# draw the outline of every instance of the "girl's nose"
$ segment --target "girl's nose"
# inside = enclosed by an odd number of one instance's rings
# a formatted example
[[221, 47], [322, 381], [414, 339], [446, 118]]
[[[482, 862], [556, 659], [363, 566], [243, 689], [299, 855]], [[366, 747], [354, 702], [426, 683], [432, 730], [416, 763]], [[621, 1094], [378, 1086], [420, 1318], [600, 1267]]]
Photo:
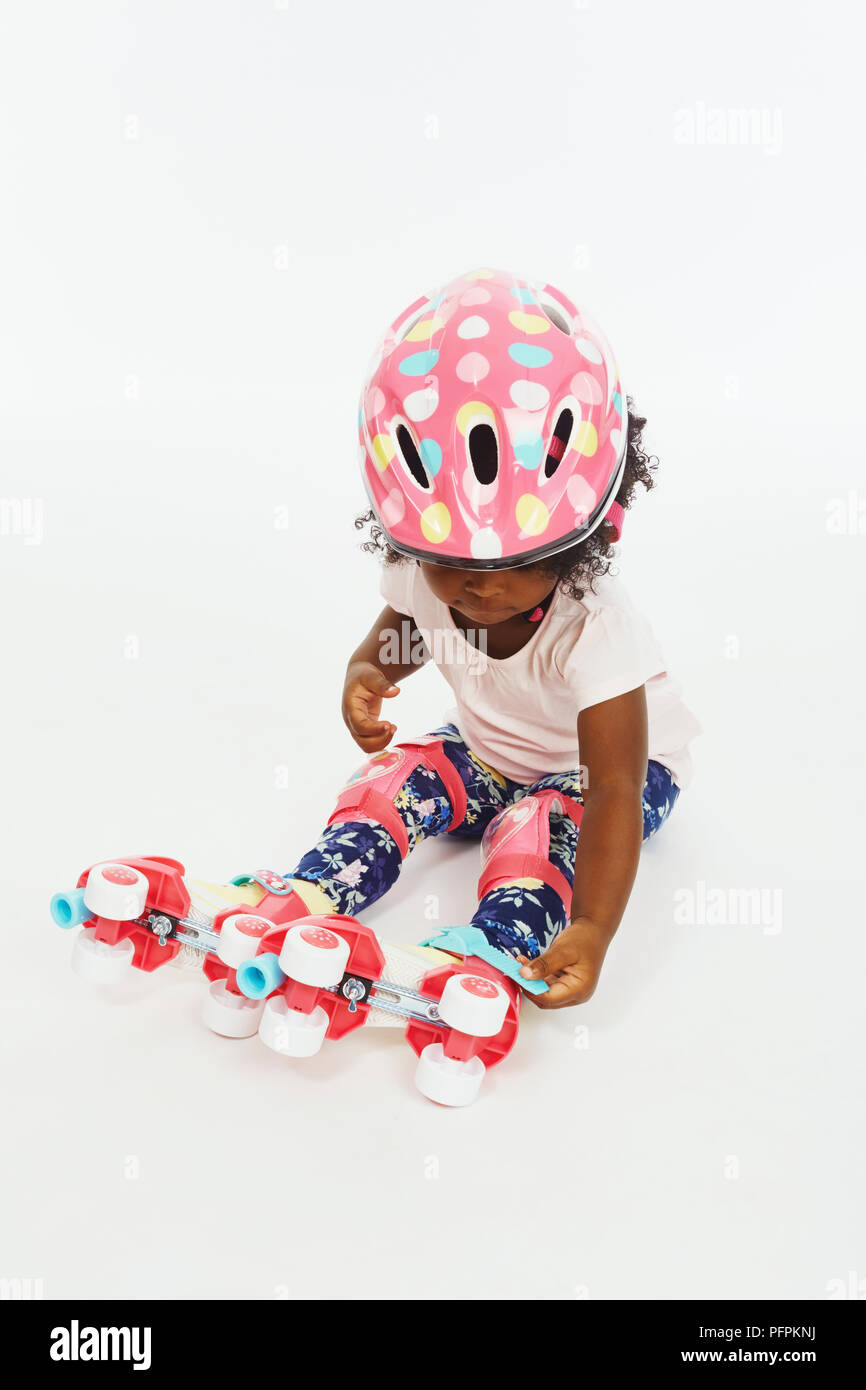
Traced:
[[486, 602], [496, 598], [502, 597], [504, 591], [501, 581], [493, 577], [487, 578], [480, 576], [466, 582], [465, 591], [467, 595]]

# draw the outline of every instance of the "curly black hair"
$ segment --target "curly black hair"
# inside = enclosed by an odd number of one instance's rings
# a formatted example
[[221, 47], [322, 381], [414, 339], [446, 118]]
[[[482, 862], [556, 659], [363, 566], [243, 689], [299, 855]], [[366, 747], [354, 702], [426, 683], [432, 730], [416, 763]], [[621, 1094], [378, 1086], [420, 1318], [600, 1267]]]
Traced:
[[[592, 591], [594, 580], [607, 574], [613, 562], [613, 528], [605, 521], [584, 540], [575, 545], [536, 562], [535, 567], [554, 577], [571, 597], [580, 600], [588, 587]], [[644, 451], [642, 435], [647, 420], [636, 413], [632, 397], [627, 397], [628, 417], [628, 437], [626, 461], [621, 483], [615, 499], [624, 509], [630, 508], [637, 484], [648, 490], [654, 486], [653, 474], [658, 466], [658, 459]], [[409, 558], [392, 547], [371, 508], [355, 519], [354, 525], [359, 531], [369, 526], [369, 536], [361, 545], [362, 551], [382, 555], [386, 564], [403, 563]]]

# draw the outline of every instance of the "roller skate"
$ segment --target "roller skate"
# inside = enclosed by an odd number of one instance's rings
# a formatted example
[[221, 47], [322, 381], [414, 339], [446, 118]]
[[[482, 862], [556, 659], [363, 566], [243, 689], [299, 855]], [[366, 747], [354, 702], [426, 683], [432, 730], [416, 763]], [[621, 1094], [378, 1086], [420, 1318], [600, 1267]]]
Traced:
[[[329, 913], [274, 927], [259, 939], [256, 954], [236, 969], [237, 988], [252, 1001], [264, 1001], [257, 1034], [265, 1045], [285, 1057], [302, 1058], [317, 1054], [326, 1038], [336, 1040], [364, 1025], [405, 1024], [405, 1037], [416, 1055], [415, 1085], [429, 1099], [444, 1105], [463, 1106], [475, 1100], [487, 1069], [504, 1059], [516, 1042], [521, 996], [517, 978], [509, 978], [495, 965], [468, 949], [475, 929], [463, 929], [464, 956], [426, 946], [408, 947], [381, 942], [370, 928], [349, 916]], [[505, 964], [506, 957], [483, 944]]]
[[414, 1081], [423, 1095], [443, 1105], [464, 1106], [475, 1100], [487, 1069], [505, 1058], [517, 1039], [521, 986], [538, 992], [547, 986], [520, 980], [518, 963], [491, 947], [477, 928], [452, 929], [439, 938], [449, 949], [383, 944], [369, 927], [344, 914], [310, 911], [311, 900], [326, 898], [315, 885], [303, 885], [303, 899], [292, 882], [267, 870], [241, 877], [224, 889], [189, 889], [180, 861], [151, 856], [100, 863], [83, 872], [74, 891], [54, 895], [50, 912], [61, 928], [81, 927], [73, 947], [72, 969], [93, 983], [108, 987], [135, 968], [149, 973], [171, 963], [199, 969], [209, 983], [203, 1006], [203, 1022], [217, 1034], [237, 1039], [257, 1035], [270, 1049], [286, 1057], [307, 1058], [317, 1054], [325, 1039], [338, 1040], [362, 1025], [405, 1026], [405, 1037], [418, 1058]]
[[55, 894], [51, 902], [51, 917], [60, 928], [82, 927], [74, 940], [71, 962], [74, 972], [94, 985], [109, 987], [120, 982], [133, 969], [150, 973], [169, 964], [199, 970], [211, 984], [204, 1003], [204, 1021], [212, 1030], [230, 1038], [254, 1035], [261, 1010], [236, 989], [236, 966], [255, 953], [258, 937], [276, 924], [309, 914], [311, 906], [291, 890], [272, 895], [264, 884], [214, 886], [186, 880], [184, 866], [177, 860], [153, 856], [127, 858], [98, 864], [83, 872], [74, 891]]

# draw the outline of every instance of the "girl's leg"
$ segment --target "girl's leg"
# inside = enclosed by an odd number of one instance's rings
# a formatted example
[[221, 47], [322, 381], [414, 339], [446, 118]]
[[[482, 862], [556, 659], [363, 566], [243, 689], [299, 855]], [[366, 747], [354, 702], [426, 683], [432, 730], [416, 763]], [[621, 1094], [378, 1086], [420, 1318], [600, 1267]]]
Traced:
[[478, 836], [506, 802], [512, 789], [505, 779], [481, 763], [467, 750], [454, 726], [446, 725], [416, 743], [401, 744], [374, 756], [350, 779], [339, 796], [338, 808], [312, 849], [306, 853], [286, 877], [301, 895], [308, 895], [311, 884], [330, 902], [330, 910], [355, 915], [382, 896], [397, 880], [403, 859], [428, 836], [444, 833]]
[[[531, 875], [500, 883], [483, 894], [471, 924], [480, 929], [490, 944], [512, 956], [524, 955], [532, 959], [545, 950], [570, 919], [570, 896], [573, 883], [575, 857], [579, 828], [563, 804], [563, 810], [549, 809], [549, 831], [544, 853], [553, 871], [550, 883]], [[644, 842], [654, 835], [667, 819], [680, 792], [668, 769], [650, 760], [643, 795]], [[523, 796], [532, 797], [551, 790], [561, 791], [572, 803], [582, 804], [579, 773], [552, 775], [539, 780], [524, 792]], [[511, 808], [507, 808], [500, 816], [507, 817]], [[495, 857], [490, 862], [495, 869]]]

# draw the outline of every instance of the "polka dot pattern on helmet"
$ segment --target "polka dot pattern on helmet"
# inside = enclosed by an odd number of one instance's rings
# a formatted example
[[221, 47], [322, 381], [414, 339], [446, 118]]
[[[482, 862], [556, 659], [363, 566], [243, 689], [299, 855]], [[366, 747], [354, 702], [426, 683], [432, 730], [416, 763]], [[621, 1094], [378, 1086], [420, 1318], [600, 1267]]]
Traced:
[[486, 378], [490, 371], [490, 362], [482, 353], [473, 352], [464, 355], [458, 362], [455, 369], [458, 379], [469, 384], [476, 384]]
[[489, 333], [490, 327], [487, 321], [479, 315], [469, 315], [458, 324], [457, 331], [459, 337], [466, 339], [482, 338]]
[[432, 545], [439, 545], [446, 541], [451, 531], [451, 516], [448, 508], [444, 502], [438, 502], [426, 507], [421, 516], [421, 528], [425, 539]]
[[546, 366], [552, 361], [553, 353], [546, 348], [523, 342], [509, 343], [508, 352], [513, 361], [521, 366], [529, 368], [537, 368]]
[[514, 310], [509, 315], [509, 322], [516, 331], [535, 336], [550, 331], [551, 325], [548, 319], [540, 315], [520, 310]]
[[435, 381], [430, 381], [421, 389], [410, 393], [403, 399], [403, 407], [408, 418], [415, 423], [423, 422], [432, 416], [438, 407], [439, 401], [438, 388]]
[[[576, 542], [600, 521], [615, 493], [627, 441], [623, 392], [611, 347], [590, 317], [553, 286], [481, 266], [414, 302], [396, 319], [380, 344], [362, 392], [359, 427], [364, 481], [377, 516], [394, 547], [417, 557], [478, 568], [496, 567], [538, 558]], [[397, 437], [415, 460], [410, 470], [394, 445]], [[478, 438], [487, 450], [482, 468], [477, 467]]]
[[431, 371], [436, 366], [439, 354], [435, 349], [412, 353], [403, 357], [399, 364], [399, 371], [406, 376], [413, 377], [422, 376]]

